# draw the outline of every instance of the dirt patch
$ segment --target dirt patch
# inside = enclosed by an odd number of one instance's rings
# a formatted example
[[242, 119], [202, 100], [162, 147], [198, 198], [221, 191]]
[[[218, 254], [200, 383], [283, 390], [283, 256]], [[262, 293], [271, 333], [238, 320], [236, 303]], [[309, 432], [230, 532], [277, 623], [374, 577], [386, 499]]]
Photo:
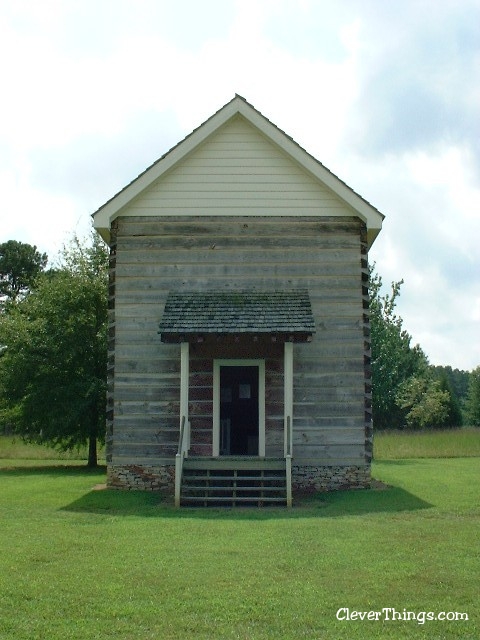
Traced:
[[380, 481], [375, 479], [372, 479], [370, 484], [370, 488], [376, 490], [387, 490], [391, 488], [391, 486]]

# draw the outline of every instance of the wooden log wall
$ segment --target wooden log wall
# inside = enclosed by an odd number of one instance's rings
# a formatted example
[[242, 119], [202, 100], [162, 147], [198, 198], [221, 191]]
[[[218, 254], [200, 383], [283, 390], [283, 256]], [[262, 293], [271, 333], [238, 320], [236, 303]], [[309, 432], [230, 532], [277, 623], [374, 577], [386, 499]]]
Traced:
[[[163, 344], [158, 333], [158, 327], [169, 290], [236, 289], [284, 289], [301, 287], [309, 290], [317, 330], [311, 343], [294, 344], [294, 455], [296, 464], [329, 465], [361, 465], [369, 462], [364, 443], [371, 436], [365, 373], [369, 355], [366, 236], [363, 224], [355, 217], [175, 217], [119, 217], [112, 228], [110, 359], [109, 432], [109, 453], [112, 464], [170, 464], [178, 444], [179, 420], [180, 346]], [[283, 346], [242, 336], [238, 343], [207, 340], [191, 348], [190, 367], [190, 414], [192, 425], [192, 443], [197, 453], [211, 453], [213, 358], [266, 357], [266, 455], [281, 455], [283, 448]]]

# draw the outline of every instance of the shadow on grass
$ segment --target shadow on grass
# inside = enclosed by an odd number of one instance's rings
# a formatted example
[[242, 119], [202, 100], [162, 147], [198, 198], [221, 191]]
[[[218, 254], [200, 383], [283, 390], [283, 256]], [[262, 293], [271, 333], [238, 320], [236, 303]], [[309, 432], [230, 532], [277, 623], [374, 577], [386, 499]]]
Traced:
[[378, 513], [395, 513], [429, 508], [433, 506], [403, 489], [396, 487], [390, 487], [382, 490], [354, 490], [317, 494], [295, 501], [292, 509], [281, 507], [248, 508], [244, 507], [183, 507], [177, 510], [170, 501], [157, 493], [137, 491], [95, 490], [85, 494], [79, 499], [64, 507], [63, 511], [93, 513], [114, 516], [129, 516], [186, 519], [237, 519], [246, 520], [288, 519], [363, 516]]
[[0, 475], [6, 474], [8, 477], [17, 476], [39, 475], [38, 474], [53, 476], [88, 475], [93, 475], [106, 474], [106, 466], [102, 465], [95, 467], [88, 467], [85, 461], [60, 461], [56, 464], [50, 460], [45, 464], [41, 464], [38, 460], [33, 461], [24, 461], [20, 462], [16, 461], [11, 464], [0, 466]]
[[[68, 462], [55, 464], [50, 461], [48, 465], [39, 464], [30, 466], [14, 465], [0, 469], [0, 475], [17, 476], [31, 476], [37, 474], [53, 477], [77, 477], [91, 478], [93, 489], [60, 510], [69, 512], [101, 514], [111, 516], [151, 517], [160, 518], [195, 519], [239, 519], [246, 520], [287, 519], [362, 516], [379, 513], [394, 513], [427, 509], [434, 506], [400, 487], [390, 486], [381, 489], [349, 490], [315, 494], [296, 499], [292, 510], [281, 507], [248, 508], [244, 507], [228, 508], [211, 507], [205, 508], [184, 507], [177, 510], [173, 505], [172, 500], [156, 492], [107, 490], [94, 490], [93, 487], [106, 470], [103, 465], [92, 469], [82, 464]], [[403, 465], [409, 462], [401, 460], [383, 461], [383, 464]]]

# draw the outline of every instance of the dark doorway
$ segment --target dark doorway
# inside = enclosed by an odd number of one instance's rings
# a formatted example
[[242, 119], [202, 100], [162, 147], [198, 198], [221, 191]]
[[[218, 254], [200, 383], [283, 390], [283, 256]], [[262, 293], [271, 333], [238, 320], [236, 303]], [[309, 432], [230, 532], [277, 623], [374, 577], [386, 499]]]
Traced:
[[259, 366], [220, 366], [220, 455], [259, 455]]

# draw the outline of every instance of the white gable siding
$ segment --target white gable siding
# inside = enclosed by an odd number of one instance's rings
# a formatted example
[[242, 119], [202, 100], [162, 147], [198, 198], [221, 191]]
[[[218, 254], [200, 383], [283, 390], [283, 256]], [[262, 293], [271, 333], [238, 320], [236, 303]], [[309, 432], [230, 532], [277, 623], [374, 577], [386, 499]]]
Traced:
[[356, 214], [327, 188], [323, 186], [243, 118], [239, 115], [221, 128], [180, 163], [130, 203], [123, 215], [151, 216], [166, 215], [192, 215], [209, 216], [213, 215], [250, 216], [290, 215], [301, 216], [351, 216]]

